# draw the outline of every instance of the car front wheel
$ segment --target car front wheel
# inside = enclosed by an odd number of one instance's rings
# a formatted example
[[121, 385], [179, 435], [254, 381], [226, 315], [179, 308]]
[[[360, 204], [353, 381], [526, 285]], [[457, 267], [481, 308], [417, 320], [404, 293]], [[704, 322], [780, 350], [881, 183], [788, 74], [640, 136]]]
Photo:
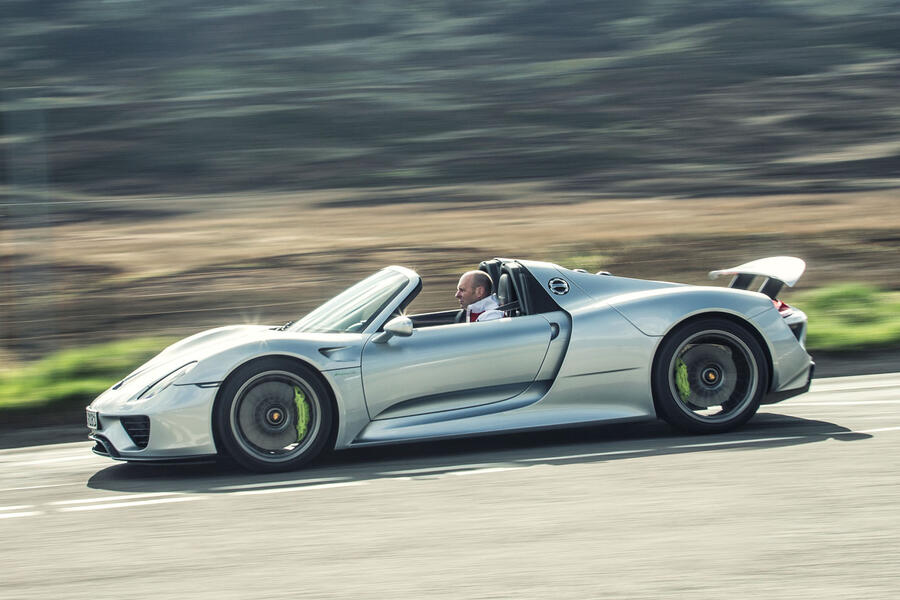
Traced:
[[754, 335], [743, 325], [722, 318], [706, 318], [691, 322], [674, 331], [663, 341], [654, 364], [652, 384], [659, 415], [673, 426], [690, 433], [717, 433], [734, 429], [749, 420], [756, 412], [768, 385], [768, 368], [764, 353]]
[[275, 472], [297, 469], [315, 458], [322, 450], [329, 436], [333, 418], [333, 412], [328, 391], [313, 371], [288, 359], [273, 357], [252, 362], [240, 368], [228, 379], [223, 387], [214, 417], [217, 438], [222, 447], [233, 460], [245, 468], [259, 472]]

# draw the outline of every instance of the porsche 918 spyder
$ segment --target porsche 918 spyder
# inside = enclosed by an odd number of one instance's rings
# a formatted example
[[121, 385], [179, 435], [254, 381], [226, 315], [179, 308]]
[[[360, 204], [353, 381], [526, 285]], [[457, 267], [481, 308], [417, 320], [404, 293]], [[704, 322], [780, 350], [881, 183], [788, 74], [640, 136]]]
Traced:
[[408, 315], [407, 308], [422, 288], [421, 278], [411, 269], [392, 265], [360, 281], [299, 320], [282, 326], [241, 325], [207, 330], [173, 344], [95, 399], [86, 410], [95, 452], [118, 460], [157, 462], [227, 457], [251, 471], [270, 472], [299, 468], [324, 450], [568, 426], [660, 418], [689, 433], [717, 433], [737, 428], [751, 418], [760, 406], [807, 391], [815, 365], [804, 348], [807, 316], [776, 298], [784, 285], [793, 286], [806, 268], [802, 259], [775, 256], [709, 274], [733, 276], [729, 287], [698, 286], [621, 277], [528, 260], [492, 259], [478, 265], [492, 278], [503, 318], [482, 322], [460, 322], [460, 310]]

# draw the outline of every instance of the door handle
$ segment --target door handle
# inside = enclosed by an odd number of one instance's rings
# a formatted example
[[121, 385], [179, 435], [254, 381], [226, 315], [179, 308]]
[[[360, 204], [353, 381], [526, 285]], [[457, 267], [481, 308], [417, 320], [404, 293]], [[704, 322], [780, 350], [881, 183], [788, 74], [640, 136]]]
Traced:
[[551, 329], [551, 334], [550, 341], [551, 341], [557, 338], [559, 334], [560, 330], [560, 328], [559, 324], [555, 323], [550, 323]]

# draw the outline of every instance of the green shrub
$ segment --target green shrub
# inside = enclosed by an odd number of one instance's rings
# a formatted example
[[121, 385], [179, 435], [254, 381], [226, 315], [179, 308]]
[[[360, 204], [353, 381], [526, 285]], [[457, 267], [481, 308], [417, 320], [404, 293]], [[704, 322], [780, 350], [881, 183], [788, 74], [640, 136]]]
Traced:
[[140, 338], [60, 351], [17, 369], [0, 373], [0, 409], [45, 406], [63, 402], [85, 402], [89, 401], [168, 345], [172, 340], [160, 338]]
[[900, 293], [884, 291], [874, 287], [860, 284], [840, 284], [796, 294], [788, 302], [807, 313], [809, 322], [807, 346], [813, 350], [848, 350], [900, 346]]

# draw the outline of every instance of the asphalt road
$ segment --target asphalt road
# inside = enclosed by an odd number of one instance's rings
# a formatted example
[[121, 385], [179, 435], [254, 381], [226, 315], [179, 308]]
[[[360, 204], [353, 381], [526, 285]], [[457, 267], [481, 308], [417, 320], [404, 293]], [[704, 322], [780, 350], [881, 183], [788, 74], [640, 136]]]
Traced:
[[274, 476], [253, 475], [212, 466], [152, 467], [120, 464], [91, 455], [89, 442], [1, 450], [0, 458], [0, 598], [510, 598], [897, 598], [900, 593], [900, 373], [815, 380], [809, 394], [764, 409], [738, 433], [706, 437], [679, 436], [661, 423], [601, 427], [337, 453], [309, 470]]

